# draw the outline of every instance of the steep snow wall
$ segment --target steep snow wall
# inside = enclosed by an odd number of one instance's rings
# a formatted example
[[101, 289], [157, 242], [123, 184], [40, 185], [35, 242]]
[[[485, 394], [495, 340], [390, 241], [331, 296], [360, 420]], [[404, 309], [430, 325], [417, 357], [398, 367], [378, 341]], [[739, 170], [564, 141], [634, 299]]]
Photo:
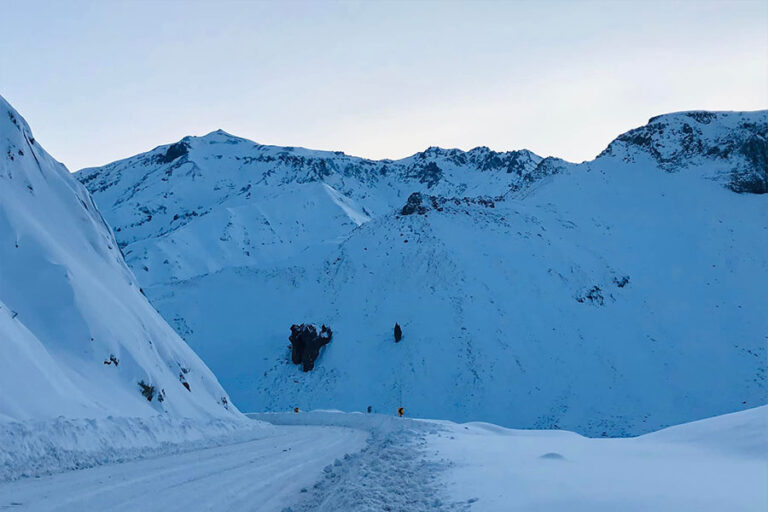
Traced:
[[111, 232], [84, 187], [63, 166], [44, 151], [33, 136], [26, 122], [4, 99], [0, 99], [0, 421], [42, 420], [62, 416], [70, 418], [120, 416], [147, 417], [161, 414], [203, 420], [240, 417], [212, 373], [182, 339], [170, 328], [144, 297]]

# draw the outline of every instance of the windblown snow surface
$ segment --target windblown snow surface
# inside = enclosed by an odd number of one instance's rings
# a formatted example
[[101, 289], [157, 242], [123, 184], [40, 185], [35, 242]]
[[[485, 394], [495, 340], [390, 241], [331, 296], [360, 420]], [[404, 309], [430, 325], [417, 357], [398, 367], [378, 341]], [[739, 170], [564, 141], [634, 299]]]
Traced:
[[765, 483], [768, 478], [768, 409], [763, 407], [675, 427], [635, 438], [591, 439], [570, 432], [512, 430], [485, 423], [456, 424], [444, 421], [425, 421], [374, 414], [328, 412], [255, 414], [250, 416], [275, 424], [262, 437], [225, 446], [0, 484], [0, 509], [47, 511], [79, 511], [83, 510], [142, 511], [186, 510], [284, 512], [465, 511], [488, 512], [526, 511], [549, 512], [645, 511], [678, 512], [683, 510], [763, 512], [768, 505]]
[[[577, 165], [523, 151], [497, 153], [483, 147], [464, 152], [432, 148], [402, 160], [371, 161], [337, 153], [260, 145], [219, 131], [160, 147], [147, 153], [77, 174], [101, 208], [141, 285], [155, 307], [213, 369], [241, 409], [273, 411], [324, 408], [392, 413], [402, 405], [411, 416], [485, 421], [516, 428], [567, 429], [591, 436], [632, 436], [672, 425], [765, 404], [768, 265], [768, 111], [752, 112], [685, 112], [661, 116], [619, 137], [595, 160]], [[291, 323], [324, 322], [335, 332], [312, 373], [290, 364], [287, 340]], [[403, 327], [403, 341], [395, 345], [391, 332], [396, 321]]]
[[447, 425], [447, 430], [429, 438], [428, 446], [435, 461], [451, 461], [451, 466], [442, 480], [447, 489], [446, 502], [472, 503], [471, 510], [489, 512], [523, 511], [551, 512], [653, 511], [657, 512], [696, 511], [762, 511], [768, 509], [768, 407], [758, 408], [677, 426], [631, 439], [589, 439], [570, 432], [509, 430], [488, 424]]
[[200, 440], [216, 434], [229, 434], [245, 421], [209, 369], [150, 305], [125, 262], [111, 232], [83, 186], [70, 173], [39, 146], [24, 119], [0, 97], [0, 479], [57, 470], [139, 455], [140, 449]]

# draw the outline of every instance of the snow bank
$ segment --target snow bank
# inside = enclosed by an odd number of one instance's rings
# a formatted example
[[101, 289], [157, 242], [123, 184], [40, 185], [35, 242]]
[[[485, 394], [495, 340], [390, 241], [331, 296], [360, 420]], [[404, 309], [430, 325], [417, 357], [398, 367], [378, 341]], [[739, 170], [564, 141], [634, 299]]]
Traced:
[[270, 435], [274, 429], [269, 425], [251, 420], [213, 419], [206, 421], [194, 419], [158, 416], [142, 418], [110, 417], [95, 419], [70, 419], [62, 417], [50, 420], [36, 420], [21, 422], [0, 422], [0, 481], [26, 477], [34, 477], [63, 471], [176, 453], [246, 441]]
[[315, 410], [311, 411], [295, 413], [287, 412], [245, 413], [249, 418], [275, 425], [316, 426], [328, 426], [352, 428], [365, 430], [370, 432], [387, 433], [397, 430], [402, 430], [407, 428], [419, 430], [433, 430], [438, 422], [407, 418], [402, 418], [381, 414], [357, 413], [347, 413], [335, 410]]
[[725, 453], [730, 453], [739, 456], [753, 457], [768, 460], [768, 405], [739, 412], [706, 419], [686, 424], [670, 427], [641, 437], [655, 442], [688, 443]]
[[635, 438], [617, 439], [590, 439], [568, 432], [512, 430], [475, 424], [443, 425], [445, 430], [427, 438], [428, 450], [436, 461], [450, 460], [453, 464], [443, 476], [451, 499], [472, 504], [472, 510], [490, 512], [523, 511], [550, 512], [566, 510], [570, 512], [633, 511], [677, 512], [683, 510], [710, 512], [732, 510], [761, 512], [767, 509], [768, 455], [764, 450], [768, 431], [765, 426], [768, 408], [763, 407], [678, 426]]

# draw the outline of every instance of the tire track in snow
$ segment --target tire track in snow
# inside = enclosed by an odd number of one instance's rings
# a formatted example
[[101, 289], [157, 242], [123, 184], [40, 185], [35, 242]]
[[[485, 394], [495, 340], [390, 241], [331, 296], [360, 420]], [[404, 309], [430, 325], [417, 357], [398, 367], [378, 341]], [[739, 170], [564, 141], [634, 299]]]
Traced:
[[296, 500], [300, 489], [321, 477], [323, 465], [351, 451], [357, 451], [364, 445], [365, 433], [358, 430], [328, 427], [281, 427], [275, 429], [275, 434], [251, 441], [121, 464], [106, 465], [79, 471], [73, 471], [36, 479], [24, 479], [0, 484], [0, 510], [61, 511], [106, 510], [115, 511], [156, 511], [183, 510], [206, 511], [279, 511]]
[[310, 488], [303, 488], [301, 492], [305, 497], [293, 506], [284, 508], [282, 512], [381, 512], [432, 512], [436, 511], [463, 512], [470, 510], [468, 502], [448, 502], [444, 497], [444, 487], [439, 477], [451, 464], [446, 461], [436, 461], [426, 456], [426, 434], [435, 434], [442, 428], [437, 424], [375, 414], [341, 414], [329, 412], [296, 413], [256, 414], [248, 416], [277, 425], [290, 424], [340, 426], [362, 429], [370, 433], [365, 447], [357, 453], [345, 455], [323, 469], [324, 477]]

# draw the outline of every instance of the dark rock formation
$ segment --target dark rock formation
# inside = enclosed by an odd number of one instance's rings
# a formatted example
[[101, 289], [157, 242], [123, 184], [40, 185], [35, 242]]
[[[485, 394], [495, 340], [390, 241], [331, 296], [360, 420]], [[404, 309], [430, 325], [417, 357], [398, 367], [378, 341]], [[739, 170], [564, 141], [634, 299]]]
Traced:
[[151, 402], [155, 394], [155, 387], [147, 384], [142, 380], [138, 382], [141, 393], [147, 400]]
[[585, 292], [576, 298], [577, 302], [582, 303], [589, 302], [601, 306], [605, 305], [605, 299], [602, 292], [601, 288], [599, 286], [595, 285]]
[[329, 327], [322, 325], [319, 335], [315, 326], [310, 324], [303, 324], [297, 325], [295, 324], [291, 326], [291, 334], [289, 338], [292, 350], [291, 357], [293, 364], [302, 364], [304, 373], [310, 371], [314, 368], [314, 364], [319, 355], [320, 348], [329, 343], [332, 337], [332, 331]]
[[424, 214], [427, 212], [427, 208], [422, 204], [423, 200], [422, 194], [418, 192], [413, 192], [408, 198], [406, 205], [402, 208], [401, 213], [403, 215], [410, 215], [416, 213], [420, 214]]
[[746, 169], [738, 169], [731, 172], [729, 187], [735, 192], [742, 193], [764, 194], [768, 193], [768, 140], [764, 137], [754, 135], [744, 142], [739, 149], [749, 164]]
[[429, 195], [425, 195], [418, 192], [413, 192], [408, 198], [406, 205], [405, 204], [399, 213], [404, 216], [415, 214], [424, 215], [430, 210], [443, 211], [446, 206], [452, 206], [459, 207], [473, 205], [477, 205], [489, 208], [495, 208], [495, 201], [500, 201], [504, 199], [501, 196], [493, 198], [478, 196], [480, 197], [448, 197]]
[[411, 171], [411, 176], [418, 179], [419, 182], [427, 185], [427, 188], [431, 188], [439, 183], [443, 176], [442, 169], [434, 162], [430, 162], [422, 166], [417, 166]]
[[180, 141], [169, 146], [165, 154], [156, 156], [155, 161], [159, 163], [169, 163], [178, 158], [187, 154], [188, 154], [189, 146], [185, 141]]
[[626, 275], [620, 278], [614, 277], [613, 281], [619, 288], [623, 288], [628, 284], [630, 280], [630, 276]]
[[[716, 164], [718, 173], [727, 187], [738, 193], [768, 194], [768, 121], [751, 113], [738, 113], [694, 111], [662, 115], [650, 119], [647, 125], [629, 131], [616, 138], [598, 157], [617, 156], [628, 162], [634, 161], [634, 152], [643, 152], [649, 154], [666, 172], [676, 172], [691, 165]], [[704, 127], [722, 121], [721, 129], [711, 130]]]
[[398, 323], [395, 323], [394, 330], [394, 338], [396, 343], [400, 342], [402, 338], [402, 330]]

